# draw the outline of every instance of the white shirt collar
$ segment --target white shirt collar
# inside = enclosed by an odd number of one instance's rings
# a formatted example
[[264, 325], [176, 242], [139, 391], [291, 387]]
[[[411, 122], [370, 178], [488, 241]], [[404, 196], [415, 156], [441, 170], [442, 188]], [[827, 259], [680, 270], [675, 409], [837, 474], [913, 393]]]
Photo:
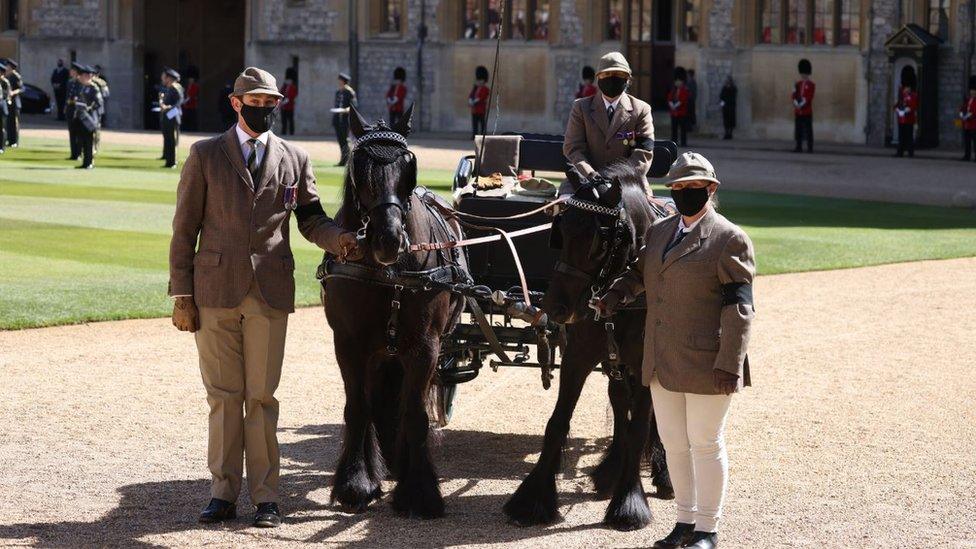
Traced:
[[[236, 124], [235, 128], [239, 142], [243, 151], [244, 144], [252, 138], [241, 128], [240, 124]], [[257, 136], [255, 139], [266, 147], [268, 143], [269, 136], [272, 132], [269, 130]]]
[[678, 231], [682, 231], [687, 233], [692, 231], [701, 221], [705, 217], [704, 215], [700, 217], [689, 226], [685, 226], [685, 222], [683, 217], [679, 217]]
[[612, 102], [608, 101], [607, 97], [601, 93], [601, 96], [607, 110], [612, 106], [616, 110], [619, 105], [621, 99], [623, 94], [619, 96]]

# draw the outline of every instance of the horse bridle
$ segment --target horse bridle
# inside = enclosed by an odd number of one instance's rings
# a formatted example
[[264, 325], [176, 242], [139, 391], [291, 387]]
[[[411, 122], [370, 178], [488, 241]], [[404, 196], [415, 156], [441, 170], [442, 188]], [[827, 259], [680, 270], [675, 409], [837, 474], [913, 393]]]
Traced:
[[[357, 239], [361, 241], [365, 240], [371, 213], [381, 207], [392, 206], [399, 209], [402, 223], [411, 209], [411, 202], [409, 194], [405, 203], [396, 193], [396, 189], [377, 197], [367, 205], [363, 203], [359, 194], [359, 187], [356, 181], [353, 157], [360, 151], [368, 156], [375, 162], [382, 164], [390, 164], [402, 156], [409, 155], [411, 163], [416, 163], [416, 158], [413, 152], [409, 150], [406, 138], [398, 132], [385, 129], [381, 122], [380, 129], [369, 131], [359, 138], [350, 154], [349, 163], [351, 167], [349, 175], [355, 207], [360, 218], [360, 227], [357, 231]], [[400, 245], [400, 253], [409, 249], [409, 238], [405, 233]]]
[[[631, 234], [626, 211], [621, 200], [616, 207], [610, 207], [574, 197], [565, 202], [567, 208], [574, 208], [601, 217], [612, 218], [614, 222], [609, 240], [610, 244], [609, 250], [596, 275], [563, 262], [560, 258], [554, 266], [554, 271], [585, 281], [589, 284], [593, 296], [599, 295], [609, 284], [613, 275], [617, 256], [626, 246], [629, 242]], [[562, 214], [558, 214], [554, 220], [553, 231], [558, 231]], [[597, 234], [594, 238], [606, 242], [601, 236], [599, 229]], [[598, 228], [603, 228], [598, 221]]]

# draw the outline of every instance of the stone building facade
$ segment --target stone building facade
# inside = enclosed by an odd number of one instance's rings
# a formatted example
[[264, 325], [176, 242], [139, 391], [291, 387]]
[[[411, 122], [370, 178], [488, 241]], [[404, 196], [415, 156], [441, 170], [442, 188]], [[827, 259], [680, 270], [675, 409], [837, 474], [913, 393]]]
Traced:
[[[351, 72], [362, 112], [369, 118], [385, 116], [384, 95], [396, 66], [407, 69], [410, 101], [416, 104], [415, 127], [434, 132], [469, 132], [471, 123], [466, 101], [477, 64], [492, 68], [498, 28], [502, 32], [498, 69], [497, 130], [561, 133], [579, 82], [580, 69], [615, 49], [627, 54], [636, 72], [632, 92], [655, 105], [659, 134], [667, 134], [668, 119], [662, 103], [676, 64], [697, 71], [698, 131], [709, 134], [721, 133], [720, 89], [727, 75], [733, 75], [739, 90], [737, 135], [749, 138], [791, 139], [793, 128], [790, 94], [800, 57], [812, 60], [817, 87], [815, 133], [821, 141], [884, 144], [892, 135], [891, 106], [897, 75], [884, 42], [905, 24], [914, 23], [942, 39], [938, 52], [940, 143], [952, 145], [960, 140], [952, 121], [973, 68], [973, 0], [199, 0], [173, 3], [169, 0], [0, 0], [0, 54], [19, 58], [27, 81], [44, 86], [57, 57], [103, 64], [113, 92], [109, 123], [117, 127], [143, 127], [152, 123], [146, 107], [161, 66], [199, 68], [203, 108], [214, 110], [224, 86], [243, 65], [264, 66], [281, 78], [288, 67], [296, 68], [299, 82], [297, 129], [300, 134], [329, 134], [337, 73]], [[208, 118], [207, 129], [217, 130], [216, 116]], [[497, 128], [494, 115], [488, 129]]]

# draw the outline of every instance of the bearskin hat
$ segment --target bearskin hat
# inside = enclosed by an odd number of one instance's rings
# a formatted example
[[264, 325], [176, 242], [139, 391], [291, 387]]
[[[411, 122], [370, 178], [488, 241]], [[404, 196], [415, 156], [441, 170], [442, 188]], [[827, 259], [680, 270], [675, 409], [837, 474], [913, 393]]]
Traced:
[[801, 59], [798, 64], [798, 73], [805, 75], [812, 75], [812, 66], [811, 62], [807, 59]]
[[475, 80], [483, 80], [487, 81], [489, 78], [489, 73], [487, 68], [483, 66], [478, 66], [475, 71]]
[[676, 66], [673, 73], [674, 80], [678, 80], [683, 82], [687, 81], [687, 72], [685, 68], [681, 66]]
[[582, 68], [582, 79], [587, 80], [595, 80], [595, 71], [593, 67], [587, 65]]
[[907, 86], [914, 90], [917, 86], [917, 78], [916, 73], [913, 67], [909, 66], [905, 66], [902, 70], [900, 76], [901, 86]]
[[406, 81], [406, 70], [402, 67], [399, 66], [394, 69], [393, 74], [393, 78], [396, 80]]

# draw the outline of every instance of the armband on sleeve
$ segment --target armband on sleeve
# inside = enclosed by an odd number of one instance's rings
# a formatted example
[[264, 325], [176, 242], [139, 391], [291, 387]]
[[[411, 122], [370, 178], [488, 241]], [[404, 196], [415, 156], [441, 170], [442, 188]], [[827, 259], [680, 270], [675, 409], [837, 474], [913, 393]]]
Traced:
[[722, 285], [722, 307], [731, 305], [746, 304], [754, 308], [752, 284], [747, 283], [731, 283]]

